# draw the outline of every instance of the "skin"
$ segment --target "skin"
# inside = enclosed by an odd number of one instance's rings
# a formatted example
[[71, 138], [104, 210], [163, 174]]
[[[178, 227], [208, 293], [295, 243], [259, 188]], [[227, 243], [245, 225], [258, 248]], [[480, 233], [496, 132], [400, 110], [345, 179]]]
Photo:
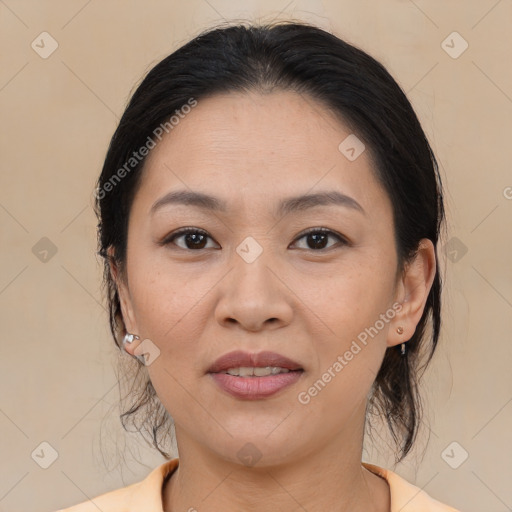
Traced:
[[[315, 100], [289, 91], [267, 93], [231, 93], [203, 99], [149, 154], [129, 218], [126, 273], [122, 275], [112, 265], [112, 274], [117, 281], [126, 329], [155, 344], [161, 354], [146, 368], [159, 398], [174, 420], [181, 464], [164, 487], [164, 509], [169, 510], [280, 511], [390, 511], [388, 482], [360, 466], [367, 397], [387, 349], [410, 339], [421, 317], [435, 273], [434, 247], [430, 240], [422, 240], [416, 257], [401, 273], [397, 263], [391, 202], [375, 178], [368, 149], [352, 163], [337, 148], [352, 131]], [[268, 398], [253, 401], [237, 399], [220, 390], [206, 370], [219, 356], [236, 349], [252, 352], [275, 351], [297, 361], [305, 370], [298, 382]], [[298, 392], [305, 391], [351, 346], [352, 341], [398, 302], [403, 307], [308, 404], [299, 403]], [[355, 199], [365, 212], [338, 205], [324, 205], [279, 216], [273, 210], [284, 197], [334, 189]], [[188, 205], [167, 205], [151, 215], [151, 205], [170, 191], [180, 189], [199, 191], [216, 196], [228, 202], [227, 212], [212, 212]], [[158, 243], [183, 226], [205, 230], [209, 236], [200, 250], [184, 235], [165, 246]], [[344, 245], [332, 234], [319, 250], [302, 232], [308, 228], [329, 228], [350, 242]], [[248, 264], [235, 250], [247, 236], [253, 237], [264, 250], [254, 262]], [[236, 453], [250, 441], [261, 457], [253, 467], [246, 466]], [[134, 355], [140, 342], [126, 347]]]

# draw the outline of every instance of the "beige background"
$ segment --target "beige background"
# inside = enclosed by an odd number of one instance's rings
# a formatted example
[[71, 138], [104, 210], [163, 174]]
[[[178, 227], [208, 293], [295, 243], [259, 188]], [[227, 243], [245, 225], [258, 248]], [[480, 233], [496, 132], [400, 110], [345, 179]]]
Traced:
[[[499, 512], [512, 509], [512, 394], [511, 363], [512, 298], [511, 233], [512, 197], [511, 151], [512, 77], [512, 3], [508, 0], [443, 1], [410, 0], [252, 1], [214, 0], [169, 1], [67, 0], [40, 1], [0, 0], [0, 31], [2, 54], [0, 73], [1, 142], [0, 211], [1, 268], [0, 283], [1, 342], [0, 451], [0, 511], [51, 511], [141, 479], [163, 459], [132, 434], [123, 434], [116, 415], [117, 387], [114, 371], [117, 355], [110, 338], [99, 286], [101, 269], [96, 256], [96, 221], [91, 207], [94, 182], [99, 173], [108, 143], [132, 89], [150, 67], [201, 30], [224, 19], [296, 18], [314, 22], [361, 47], [382, 61], [406, 91], [421, 120], [442, 165], [449, 219], [449, 250], [441, 249], [446, 281], [442, 343], [426, 382], [431, 435], [423, 457], [422, 448], [395, 470], [432, 495], [467, 512]], [[30, 47], [42, 31], [48, 31], [60, 46], [45, 60]], [[456, 60], [447, 54], [440, 43], [455, 30], [470, 44]], [[42, 469], [30, 455], [45, 441], [58, 452], [58, 459], [47, 469]], [[368, 449], [372, 462], [390, 465], [382, 453]], [[44, 236], [51, 240], [58, 252], [40, 253], [49, 241], [39, 242]], [[461, 460], [465, 449], [470, 457], [455, 470], [450, 467]]]

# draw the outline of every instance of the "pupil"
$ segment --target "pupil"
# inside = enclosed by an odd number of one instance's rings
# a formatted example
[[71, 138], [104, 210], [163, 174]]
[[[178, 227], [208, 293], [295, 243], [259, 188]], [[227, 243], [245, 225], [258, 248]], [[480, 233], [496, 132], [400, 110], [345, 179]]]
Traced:
[[203, 241], [199, 238], [205, 236], [201, 234], [190, 234], [189, 232], [188, 236], [188, 239], [190, 242], [191, 238], [193, 242], [192, 243], [196, 248], [200, 246]]
[[[325, 234], [310, 234], [309, 237], [314, 241], [312, 245], [316, 248], [321, 248], [325, 247], [325, 241], [327, 237]], [[317, 237], [319, 237], [323, 239], [319, 241]]]

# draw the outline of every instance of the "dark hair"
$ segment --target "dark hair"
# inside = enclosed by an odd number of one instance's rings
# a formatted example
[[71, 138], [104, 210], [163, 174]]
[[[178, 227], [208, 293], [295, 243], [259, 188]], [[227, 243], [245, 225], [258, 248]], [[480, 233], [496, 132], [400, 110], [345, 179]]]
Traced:
[[[144, 78], [132, 96], [112, 138], [97, 186], [95, 210], [99, 220], [98, 231], [99, 254], [104, 257], [104, 281], [110, 313], [110, 328], [117, 346], [125, 332], [116, 285], [110, 273], [108, 249], [113, 248], [113, 260], [123, 277], [125, 269], [128, 219], [132, 201], [140, 183], [145, 158], [134, 159], [134, 154], [157, 136], [159, 126], [172, 127], [169, 117], [181, 112], [185, 105], [219, 93], [234, 91], [256, 91], [264, 93], [274, 90], [291, 90], [315, 99], [339, 117], [367, 147], [372, 155], [377, 179], [386, 191], [392, 203], [399, 273], [415, 254], [422, 238], [430, 239], [436, 248], [444, 215], [442, 188], [437, 162], [413, 109], [404, 92], [381, 64], [364, 52], [320, 28], [305, 23], [279, 22], [261, 26], [242, 24], [217, 27], [202, 33], [155, 65]], [[420, 373], [429, 363], [438, 342], [441, 320], [441, 278], [438, 266], [423, 314], [412, 337], [408, 342], [406, 356], [401, 356], [399, 345], [387, 350], [373, 387], [369, 403], [373, 412], [386, 419], [397, 447], [396, 460], [401, 460], [409, 452], [416, 437], [421, 415], [421, 405], [418, 389]], [[160, 447], [159, 436], [166, 435], [172, 419], [160, 402], [145, 371], [139, 396], [121, 418], [124, 428], [130, 418], [144, 408], [150, 408], [135, 429], [142, 433], [149, 432], [154, 446], [166, 457], [171, 456]], [[425, 335], [430, 316], [432, 323], [431, 333]], [[144, 365], [135, 361], [139, 371]]]

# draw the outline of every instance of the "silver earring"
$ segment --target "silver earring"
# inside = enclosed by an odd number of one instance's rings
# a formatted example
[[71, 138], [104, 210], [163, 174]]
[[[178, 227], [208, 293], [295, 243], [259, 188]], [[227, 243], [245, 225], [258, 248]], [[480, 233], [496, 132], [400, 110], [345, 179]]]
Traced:
[[124, 337], [122, 342], [123, 348], [127, 354], [128, 353], [131, 356], [137, 359], [142, 363], [145, 364], [145, 360], [143, 355], [133, 355], [126, 351], [126, 345], [129, 344], [133, 343], [134, 340], [139, 340], [140, 338], [139, 336], [129, 333], [127, 333]]
[[406, 353], [406, 348], [405, 343], [402, 343], [401, 346], [401, 354], [403, 357]]

